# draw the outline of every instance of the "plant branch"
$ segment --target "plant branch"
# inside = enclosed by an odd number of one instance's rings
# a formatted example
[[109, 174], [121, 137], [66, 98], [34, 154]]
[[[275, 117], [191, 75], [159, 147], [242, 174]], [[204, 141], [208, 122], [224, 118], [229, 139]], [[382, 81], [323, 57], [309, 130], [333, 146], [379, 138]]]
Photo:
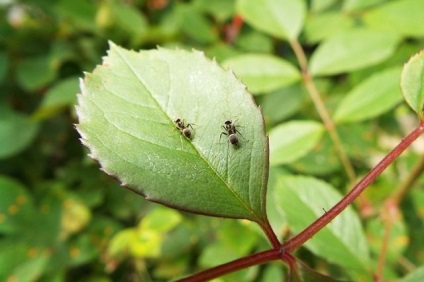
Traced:
[[413, 185], [418, 178], [424, 170], [424, 154], [420, 159], [418, 163], [415, 165], [410, 173], [403, 183], [396, 189], [392, 197], [391, 198], [393, 202], [397, 205], [402, 201], [405, 196], [413, 186]]
[[398, 220], [399, 216], [398, 206], [392, 201], [387, 201], [385, 204], [381, 213], [381, 217], [383, 222], [384, 228], [383, 239], [381, 243], [381, 248], [379, 254], [377, 265], [377, 270], [375, 274], [377, 281], [382, 281], [384, 268], [389, 246], [390, 240], [390, 234], [391, 234], [394, 221]]
[[326, 108], [322, 100], [319, 92], [316, 86], [308, 69], [308, 65], [307, 61], [306, 56], [301, 45], [297, 40], [294, 40], [289, 42], [299, 62], [302, 73], [303, 80], [306, 88], [315, 106], [320, 117], [326, 128], [335, 147], [336, 151], [349, 178], [352, 184], [356, 179], [355, 172], [352, 165], [343, 148], [341, 140], [336, 130], [334, 123], [331, 118], [329, 113]]
[[424, 132], [424, 122], [420, 122], [422, 123], [401, 141], [398, 145], [375, 166], [360, 182], [356, 184], [348, 194], [344, 197], [333, 207], [310, 225], [300, 233], [286, 242], [282, 246], [283, 250], [290, 253], [301, 246], [305, 242], [329, 223], [338, 215], [362, 193], [364, 189], [378, 177], [404, 150]]
[[279, 249], [281, 245], [281, 244], [273, 230], [267, 218], [265, 223], [258, 223], [262, 229], [265, 233], [273, 248], [275, 249]]
[[241, 258], [206, 270], [193, 275], [188, 277], [177, 281], [184, 282], [194, 282], [211, 280], [211, 279], [222, 276], [226, 274], [252, 266], [279, 259], [284, 256], [279, 249], [273, 249], [251, 255], [251, 256]]

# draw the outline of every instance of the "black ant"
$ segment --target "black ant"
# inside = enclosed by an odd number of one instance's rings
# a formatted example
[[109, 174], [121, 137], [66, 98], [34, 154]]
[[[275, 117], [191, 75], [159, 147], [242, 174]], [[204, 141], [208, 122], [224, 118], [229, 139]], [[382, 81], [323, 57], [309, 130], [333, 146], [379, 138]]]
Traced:
[[183, 120], [182, 120], [179, 118], [178, 118], [174, 120], [175, 126], [176, 124], [176, 129], [178, 129], [186, 138], [191, 139], [191, 135], [192, 133], [190, 129], [189, 130], [189, 126], [192, 130], [194, 128], [189, 124], [185, 125]]
[[221, 140], [222, 135], [224, 135], [228, 136], [228, 141], [233, 145], [237, 147], [239, 144], [239, 140], [237, 136], [237, 132], [238, 133], [242, 136], [239, 130], [238, 131], [234, 123], [229, 119], [224, 122], [225, 125], [221, 127], [225, 130], [225, 132], [221, 132], [220, 138]]

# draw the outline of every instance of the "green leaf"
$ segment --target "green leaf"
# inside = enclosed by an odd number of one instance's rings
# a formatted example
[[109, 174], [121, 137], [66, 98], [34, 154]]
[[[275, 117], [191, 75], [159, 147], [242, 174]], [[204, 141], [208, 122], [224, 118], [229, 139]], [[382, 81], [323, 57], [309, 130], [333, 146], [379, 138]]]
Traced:
[[10, 157], [20, 152], [29, 146], [35, 137], [38, 131], [38, 124], [32, 121], [26, 116], [20, 113], [15, 112], [8, 108], [3, 105], [0, 105], [0, 140], [2, 140], [0, 143], [0, 159]]
[[345, 32], [349, 29], [353, 27], [355, 23], [353, 18], [346, 14], [338, 12], [326, 12], [328, 13], [311, 14], [307, 19], [305, 26], [304, 33], [306, 38], [309, 43], [317, 43], [338, 33]]
[[270, 165], [278, 165], [292, 162], [307, 154], [317, 143], [320, 139], [324, 131], [324, 128], [322, 124], [314, 121], [291, 121], [275, 127], [270, 131]]
[[405, 277], [398, 281], [400, 282], [420, 282], [424, 280], [424, 267], [420, 267], [418, 268], [417, 268]]
[[394, 68], [385, 70], [370, 77], [358, 85], [343, 98], [334, 115], [334, 120], [337, 122], [353, 122], [360, 121], [374, 117], [386, 112], [392, 108], [402, 100], [402, 96], [400, 92], [399, 82], [400, 78], [401, 70], [400, 68]]
[[[369, 276], [369, 254], [366, 241], [359, 218], [352, 208], [348, 207], [328, 225], [306, 242], [304, 246], [317, 255], [326, 259], [330, 262], [341, 266], [354, 273], [359, 276]], [[320, 180], [310, 177], [284, 175], [280, 177], [278, 189], [275, 190], [275, 200], [277, 205], [281, 206], [285, 213], [289, 222], [291, 229], [296, 233], [300, 232], [320, 216], [336, 204], [341, 199], [341, 195], [330, 185]]]
[[386, 0], [344, 0], [343, 3], [342, 10], [346, 12], [350, 12], [355, 11], [362, 10], [368, 7], [374, 6]]
[[34, 281], [39, 280], [42, 274], [48, 266], [51, 250], [47, 251], [46, 249], [36, 248], [23, 241], [17, 241], [15, 237], [5, 237], [0, 242], [0, 247], [2, 251], [0, 253], [0, 281], [7, 281], [13, 280], [18, 281]]
[[33, 115], [33, 118], [37, 120], [44, 119], [48, 118], [55, 115], [66, 107], [76, 104], [76, 95], [78, 91], [78, 77], [72, 77], [61, 81], [55, 85], [46, 93], [40, 106], [37, 110]]
[[256, 93], [262, 93], [276, 90], [294, 83], [300, 80], [300, 73], [292, 64], [276, 56], [265, 54], [248, 54], [234, 57], [227, 60], [222, 63], [225, 66], [232, 69], [235, 73], [247, 86], [249, 91]]
[[279, 0], [258, 0], [254, 1], [246, 0], [239, 0], [236, 5], [236, 9], [241, 16], [250, 24], [257, 29], [270, 34], [279, 38], [290, 40], [296, 39], [301, 31], [306, 12], [306, 6], [304, 0], [295, 0], [291, 1]]
[[[262, 108], [263, 113], [268, 124], [272, 125], [295, 114], [299, 109], [301, 107], [307, 96], [307, 93], [304, 87], [299, 83], [297, 83], [289, 87], [285, 87], [261, 97], [260, 104]], [[285, 107], [281, 107], [282, 104]]]
[[218, 36], [215, 30], [213, 25], [203, 13], [197, 8], [193, 6], [189, 5], [180, 4], [177, 8], [177, 13], [180, 25], [183, 32], [188, 35], [195, 40], [201, 43], [206, 44], [210, 44], [218, 40]]
[[292, 273], [290, 274], [294, 277], [290, 277], [289, 281], [298, 282], [336, 282], [340, 281], [333, 278], [329, 276], [326, 276], [312, 269], [304, 263], [298, 259], [296, 259], [297, 273]]
[[177, 212], [172, 210], [161, 208], [156, 208], [143, 218], [139, 226], [141, 231], [146, 230], [165, 233], [170, 230], [180, 223], [182, 219], [180, 214]]
[[402, 72], [401, 79], [401, 87], [403, 95], [406, 101], [415, 112], [417, 112], [421, 120], [424, 120], [424, 114], [423, 110], [424, 104], [424, 50], [422, 50], [412, 57], [405, 65]]
[[312, 55], [310, 63], [310, 70], [313, 75], [331, 75], [355, 70], [370, 66], [379, 63], [383, 61], [393, 54], [399, 41], [399, 36], [393, 33], [363, 29], [353, 29], [342, 33], [338, 33], [323, 42]]
[[364, 14], [363, 18], [366, 24], [371, 27], [379, 30], [386, 31], [396, 32], [406, 37], [413, 37], [422, 38], [424, 35], [424, 26], [423, 22], [424, 16], [424, 1], [420, 0], [404, 0], [400, 1], [389, 1]]
[[[248, 219], [261, 223], [265, 218], [265, 198], [267, 177], [268, 151], [262, 116], [245, 87], [230, 71], [225, 71], [198, 51], [168, 50], [164, 49], [136, 52], [127, 51], [111, 43], [109, 52], [102, 65], [96, 68], [92, 74], [87, 74], [81, 85], [82, 94], [77, 109], [79, 120], [77, 127], [83, 142], [90, 150], [93, 158], [97, 159], [105, 172], [116, 177], [127, 187], [149, 200], [180, 209], [207, 215]], [[238, 130], [239, 145], [235, 146], [229, 143], [226, 135], [222, 135], [224, 121], [230, 118]], [[191, 138], [186, 138], [176, 129], [173, 121], [178, 118], [182, 119], [192, 132]]]
[[56, 68], [55, 64], [50, 57], [49, 55], [29, 58], [23, 60], [18, 64], [17, 69], [17, 80], [24, 89], [28, 91], [33, 91], [45, 86], [52, 81], [53, 81], [56, 75]]
[[29, 218], [35, 213], [32, 201], [27, 192], [25, 187], [16, 181], [10, 178], [0, 176], [0, 234], [8, 234], [22, 232], [22, 229], [26, 227], [25, 222], [25, 218]]

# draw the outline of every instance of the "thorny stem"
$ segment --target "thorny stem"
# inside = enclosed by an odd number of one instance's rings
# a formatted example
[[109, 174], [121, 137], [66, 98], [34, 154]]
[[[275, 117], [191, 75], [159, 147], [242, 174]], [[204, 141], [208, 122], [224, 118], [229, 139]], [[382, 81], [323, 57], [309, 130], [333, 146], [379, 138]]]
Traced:
[[344, 197], [333, 207], [310, 225], [300, 233], [283, 244], [282, 246], [285, 251], [290, 253], [301, 246], [305, 242], [329, 223], [357, 198], [367, 186], [371, 183], [414, 141], [424, 132], [424, 121], [420, 125], [407, 136], [387, 155], [358, 183], [354, 186], [350, 192]]
[[299, 62], [300, 67], [302, 72], [303, 81], [314, 104], [320, 117], [324, 124], [327, 130], [334, 145], [338, 155], [344, 167], [349, 178], [351, 183], [355, 183], [356, 178], [355, 172], [352, 165], [343, 148], [341, 140], [337, 132], [334, 124], [320, 96], [320, 94], [314, 82], [308, 69], [308, 63], [305, 54], [301, 45], [297, 40], [294, 40], [289, 42]]

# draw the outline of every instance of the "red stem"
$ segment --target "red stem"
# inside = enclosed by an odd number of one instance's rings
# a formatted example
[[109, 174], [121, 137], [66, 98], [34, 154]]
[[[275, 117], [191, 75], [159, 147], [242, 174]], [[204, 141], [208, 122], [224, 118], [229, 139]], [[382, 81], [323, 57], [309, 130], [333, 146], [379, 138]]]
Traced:
[[407, 136], [387, 155], [358, 183], [356, 184], [354, 188], [333, 207], [310, 225], [300, 233], [286, 242], [282, 246], [283, 250], [290, 253], [300, 247], [305, 242], [327, 225], [360, 195], [367, 186], [371, 183], [414, 141], [424, 132], [424, 122], [420, 122], [422, 123]]
[[274, 249], [280, 249], [281, 245], [269, 222], [267, 218], [266, 221], [263, 223], [258, 223], [262, 229], [265, 233], [273, 248]]
[[177, 281], [184, 282], [190, 282], [207, 281], [217, 277], [219, 277], [231, 272], [232, 272], [252, 266], [279, 259], [283, 256], [280, 250], [273, 249], [250, 255], [252, 256], [245, 257], [223, 264], [216, 267], [205, 270], [189, 277]]

